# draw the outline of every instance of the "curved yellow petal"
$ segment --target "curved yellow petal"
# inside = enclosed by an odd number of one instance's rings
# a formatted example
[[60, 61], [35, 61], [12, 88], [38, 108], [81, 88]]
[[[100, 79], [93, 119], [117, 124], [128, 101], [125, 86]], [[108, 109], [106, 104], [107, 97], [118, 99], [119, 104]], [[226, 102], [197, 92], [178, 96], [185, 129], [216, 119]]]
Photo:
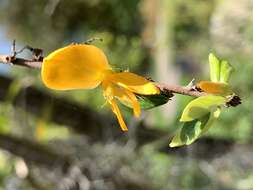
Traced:
[[45, 85], [49, 88], [59, 90], [82, 89], [86, 89], [95, 88], [102, 81], [107, 70], [111, 70], [111, 68], [103, 51], [96, 47], [92, 45], [76, 44], [78, 45], [70, 45], [66, 47], [57, 50], [48, 55], [43, 61], [41, 75], [42, 73], [42, 79]]
[[113, 95], [117, 97], [120, 101], [121, 102], [126, 105], [129, 106], [130, 104], [133, 108], [134, 114], [136, 117], [139, 117], [141, 112], [140, 106], [138, 101], [135, 95], [130, 91], [126, 89], [124, 89], [120, 87], [114, 86], [113, 89]]
[[112, 110], [116, 116], [120, 125], [120, 126], [123, 131], [128, 131], [128, 129], [124, 121], [118, 106], [116, 103], [117, 102], [113, 99], [108, 100], [109, 104], [110, 103]]
[[116, 116], [120, 125], [120, 126], [123, 131], [127, 131], [128, 130], [122, 116], [120, 111], [118, 107], [114, 98], [117, 95], [123, 99], [126, 99], [126, 101], [129, 101], [129, 97], [128, 99], [125, 94], [121, 91], [116, 89], [116, 87], [109, 81], [105, 80], [102, 82], [103, 94], [104, 96], [107, 101], [111, 106], [113, 112]]
[[138, 94], [146, 95], [159, 94], [160, 92], [160, 90], [151, 82], [145, 78], [141, 76], [137, 75], [133, 73], [127, 72], [123, 72], [119, 73], [115, 73], [110, 75], [108, 80], [112, 81], [114, 83], [131, 91]]
[[233, 93], [233, 92], [230, 85], [229, 85], [225, 83], [218, 82], [204, 81], [200, 81], [197, 85], [197, 87], [201, 89], [203, 91], [208, 93], [213, 94], [228, 95]]
[[113, 91], [112, 86], [111, 86], [109, 81], [105, 80], [102, 82], [103, 93], [104, 97], [106, 100], [114, 98], [113, 97]]

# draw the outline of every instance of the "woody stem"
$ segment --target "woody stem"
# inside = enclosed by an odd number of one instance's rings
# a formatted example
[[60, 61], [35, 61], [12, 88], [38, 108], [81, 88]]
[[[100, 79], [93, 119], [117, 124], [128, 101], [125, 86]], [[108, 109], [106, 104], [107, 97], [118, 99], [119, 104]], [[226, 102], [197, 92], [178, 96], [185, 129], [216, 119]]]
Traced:
[[[190, 87], [186, 87], [177, 85], [172, 85], [166, 84], [156, 83], [156, 86], [160, 88], [162, 91], [166, 91], [173, 94], [179, 94], [197, 97], [208, 95], [206, 94], [208, 93], [200, 92]], [[42, 65], [42, 61], [35, 61], [30, 59], [16, 58], [15, 56], [9, 55], [0, 55], [0, 63], [6, 64], [23, 66], [34, 69], [40, 69]]]
[[173, 93], [185, 95], [197, 97], [205, 96], [209, 94], [208, 93], [202, 92], [199, 91], [191, 87], [185, 86], [174, 85], [170, 84], [166, 84], [156, 83], [156, 85], [161, 91], [165, 91], [173, 94]]

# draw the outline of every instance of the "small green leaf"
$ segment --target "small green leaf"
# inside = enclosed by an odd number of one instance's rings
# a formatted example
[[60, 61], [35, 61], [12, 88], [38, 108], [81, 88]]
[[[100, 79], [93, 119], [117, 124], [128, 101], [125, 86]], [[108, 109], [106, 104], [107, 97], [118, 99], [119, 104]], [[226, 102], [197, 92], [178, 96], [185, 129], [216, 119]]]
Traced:
[[188, 104], [185, 108], [180, 119], [181, 122], [185, 122], [192, 121], [194, 120], [202, 117], [210, 112], [216, 111], [217, 107], [218, 106], [219, 106], [226, 103], [226, 98], [221, 96], [207, 95], [209, 96], [203, 96], [195, 99]]
[[209, 130], [213, 123], [219, 116], [221, 112], [221, 110], [222, 109], [218, 108], [213, 112], [210, 112], [210, 116], [208, 121], [202, 130], [201, 134], [199, 135], [202, 135]]
[[185, 122], [180, 130], [176, 134], [169, 145], [171, 147], [175, 147], [185, 145], [189, 145], [193, 143], [195, 141], [202, 135], [209, 130], [212, 125], [217, 118], [219, 117], [221, 111], [218, 107], [215, 112], [210, 112], [202, 117], [202, 118], [194, 120], [189, 122]]
[[220, 78], [220, 82], [227, 83], [228, 83], [229, 79], [231, 75], [234, 70], [233, 68], [227, 61], [223, 60], [221, 63]]
[[184, 145], [188, 145], [194, 142], [202, 133], [202, 132], [205, 128], [205, 127], [209, 120], [211, 115], [209, 112], [208, 114], [204, 115], [200, 120], [196, 119], [192, 121], [186, 122], [183, 125], [180, 131], [178, 131], [176, 135], [173, 138], [170, 144], [168, 145], [171, 147], [175, 147]]
[[155, 95], [137, 95], [138, 102], [140, 103], [141, 109], [150, 109], [167, 103], [172, 95], [167, 93], [162, 92], [161, 94]]
[[213, 54], [211, 53], [209, 54], [209, 58], [210, 74], [210, 78], [212, 82], [219, 82], [220, 78], [220, 63], [219, 59]]

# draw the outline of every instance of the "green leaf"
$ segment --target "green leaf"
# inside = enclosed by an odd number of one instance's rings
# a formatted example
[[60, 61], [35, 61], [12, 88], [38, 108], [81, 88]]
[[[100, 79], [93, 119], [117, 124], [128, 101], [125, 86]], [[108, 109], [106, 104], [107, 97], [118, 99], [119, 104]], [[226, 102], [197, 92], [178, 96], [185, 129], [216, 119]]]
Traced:
[[194, 120], [202, 117], [210, 112], [216, 111], [217, 107], [226, 103], [226, 98], [221, 96], [207, 95], [209, 96], [203, 96], [195, 99], [188, 104], [185, 108], [180, 119], [181, 122], [193, 121]]
[[214, 111], [212, 112], [210, 112], [210, 116], [208, 121], [202, 131], [200, 135], [202, 135], [209, 130], [215, 120], [220, 116], [221, 110], [222, 109], [218, 108]]
[[[144, 110], [149, 109], [165, 104], [169, 101], [172, 96], [172, 95], [165, 92], [161, 92], [160, 94], [152, 95], [145, 95], [135, 94], [142, 110], [143, 108]], [[125, 101], [120, 101], [121, 103], [130, 108], [132, 108], [132, 104], [128, 104], [130, 103]]]
[[209, 56], [210, 74], [210, 78], [212, 82], [217, 82], [228, 83], [230, 77], [232, 72], [235, 70], [233, 68], [227, 61], [223, 60], [222, 61], [217, 58], [214, 54], [210, 53]]
[[200, 120], [196, 119], [192, 121], [188, 122], [184, 122], [184, 123], [180, 131], [178, 131], [176, 135], [173, 138], [170, 144], [168, 145], [171, 147], [175, 147], [184, 145], [188, 145], [194, 142], [202, 133], [202, 132], [205, 128], [205, 127], [209, 120], [211, 115], [209, 112], [208, 114], [204, 115]]
[[209, 54], [209, 58], [210, 74], [210, 80], [213, 82], [219, 82], [220, 78], [220, 63], [219, 59], [213, 54], [211, 53]]
[[228, 83], [229, 79], [231, 75], [234, 70], [233, 68], [227, 61], [223, 60], [221, 63], [220, 78], [220, 82], [227, 83]]
[[161, 94], [155, 95], [137, 95], [138, 102], [140, 103], [141, 109], [149, 109], [165, 104], [169, 101], [170, 97], [172, 97], [171, 94], [166, 93], [162, 92]]
[[176, 134], [169, 145], [171, 147], [175, 147], [185, 145], [189, 145], [193, 143], [195, 141], [202, 135], [209, 130], [212, 125], [217, 118], [218, 118], [220, 114], [220, 110], [219, 108], [215, 110], [217, 111], [211, 112], [210, 112], [202, 117], [203, 118], [193, 120], [193, 121], [188, 122], [184, 122], [184, 123], [181, 129]]

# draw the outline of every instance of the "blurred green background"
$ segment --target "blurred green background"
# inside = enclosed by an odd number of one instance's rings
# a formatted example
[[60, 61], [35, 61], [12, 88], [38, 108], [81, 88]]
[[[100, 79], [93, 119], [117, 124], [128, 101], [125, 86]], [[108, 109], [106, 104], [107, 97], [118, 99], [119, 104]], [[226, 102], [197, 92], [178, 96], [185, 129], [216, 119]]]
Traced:
[[[70, 0], [0, 0], [0, 54], [10, 54], [12, 40], [16, 39], [18, 48], [28, 45], [43, 49], [45, 55], [54, 50], [74, 42], [82, 42], [95, 37], [103, 38], [103, 42], [96, 41], [94, 44], [104, 50], [112, 67], [131, 71], [163, 83], [186, 85], [194, 78], [198, 80], [209, 80], [207, 56], [211, 52], [229, 61], [236, 71], [232, 77], [232, 84], [235, 90], [242, 98], [242, 105], [225, 110], [219, 119], [204, 137], [188, 147], [168, 148], [169, 140], [180, 126], [178, 119], [184, 107], [191, 98], [177, 95], [167, 104], [158, 108], [143, 112], [141, 119], [134, 119], [130, 110], [122, 106], [122, 111], [130, 129], [128, 133], [122, 133], [109, 107], [105, 105], [101, 89], [58, 92], [47, 89], [42, 84], [39, 71], [25, 68], [0, 64], [0, 189], [14, 190], [19, 189], [67, 189], [122, 190], [127, 189], [146, 190], [150, 189], [175, 190], [249, 190], [253, 189], [253, 114], [252, 110], [253, 86], [252, 74], [253, 70], [253, 0], [172, 0]], [[24, 52], [18, 56], [29, 58], [31, 52]]]

